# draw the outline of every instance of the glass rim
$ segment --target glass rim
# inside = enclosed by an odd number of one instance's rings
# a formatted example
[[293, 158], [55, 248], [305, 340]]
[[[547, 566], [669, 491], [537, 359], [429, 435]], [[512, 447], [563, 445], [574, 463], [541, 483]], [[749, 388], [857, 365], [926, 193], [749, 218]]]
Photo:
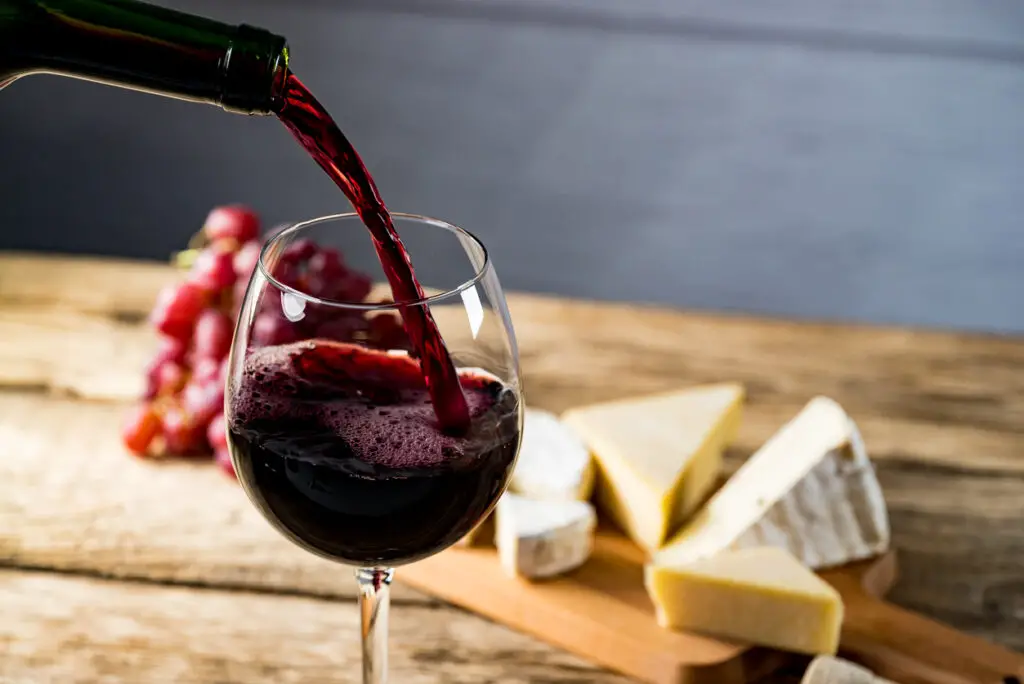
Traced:
[[362, 222], [357, 212], [346, 212], [308, 219], [288, 226], [272, 235], [261, 248], [258, 261], [258, 270], [267, 281], [279, 291], [289, 293], [315, 304], [366, 311], [393, 310], [408, 307], [429, 305], [458, 295], [479, 283], [490, 267], [490, 255], [484, 243], [468, 230], [442, 220], [426, 216], [402, 212], [390, 212], [391, 218], [414, 220], [468, 238], [482, 251], [483, 259], [471, 278], [451, 289], [414, 300], [405, 300], [393, 302], [373, 303], [343, 301], [315, 296], [281, 282], [271, 275], [265, 264], [265, 259], [272, 245], [289, 236], [317, 224], [344, 219], [355, 219]]

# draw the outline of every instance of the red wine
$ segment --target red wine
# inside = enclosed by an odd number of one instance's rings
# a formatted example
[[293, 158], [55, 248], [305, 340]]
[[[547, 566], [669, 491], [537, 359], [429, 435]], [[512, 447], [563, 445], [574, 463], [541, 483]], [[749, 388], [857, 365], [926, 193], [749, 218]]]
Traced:
[[437, 426], [420, 363], [410, 356], [325, 340], [312, 340], [250, 350], [232, 395], [227, 427], [239, 479], [265, 517], [294, 542], [324, 557], [363, 567], [390, 567], [412, 562], [443, 550], [474, 528], [492, 508], [511, 475], [519, 442], [518, 403], [514, 392], [488, 374], [463, 370], [457, 377], [466, 401], [469, 421], [466, 431], [458, 436], [443, 433]]
[[[324, 108], [294, 74], [289, 74], [278, 116], [299, 142], [346, 195], [370, 232], [379, 258], [396, 302], [422, 300], [424, 291], [415, 277], [410, 258], [400, 239], [372, 178], [353, 147]], [[462, 392], [456, 371], [430, 312], [426, 306], [400, 306], [404, 325], [413, 347], [422, 364], [424, 375], [437, 420], [446, 432], [460, 433], [469, 426], [469, 412], [467, 402]]]

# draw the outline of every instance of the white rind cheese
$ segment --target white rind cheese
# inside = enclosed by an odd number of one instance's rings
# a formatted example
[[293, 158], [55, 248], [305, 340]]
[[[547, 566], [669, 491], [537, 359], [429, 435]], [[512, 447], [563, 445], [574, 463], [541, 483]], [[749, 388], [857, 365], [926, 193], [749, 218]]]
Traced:
[[589, 503], [580, 501], [546, 501], [529, 499], [506, 492], [499, 501], [496, 511], [496, 542], [501, 564], [508, 576], [538, 579], [566, 573], [582, 565], [592, 553], [596, 521], [595, 511]]
[[534, 499], [558, 501], [587, 501], [591, 496], [594, 480], [594, 468], [589, 450], [574, 432], [566, 426], [553, 414], [544, 410], [526, 408], [524, 419], [524, 426], [517, 463], [510, 482], [512, 492]]
[[654, 556], [658, 564], [676, 565], [689, 563], [725, 550], [764, 546], [784, 548], [812, 570], [835, 566], [877, 555], [888, 549], [891, 537], [885, 499], [860, 435], [853, 422], [836, 402], [825, 397], [816, 397], [743, 465], [687, 526]]
[[892, 682], [876, 676], [870, 670], [849, 661], [836, 657], [824, 655], [819, 655], [813, 659], [801, 680], [801, 684], [893, 684]]

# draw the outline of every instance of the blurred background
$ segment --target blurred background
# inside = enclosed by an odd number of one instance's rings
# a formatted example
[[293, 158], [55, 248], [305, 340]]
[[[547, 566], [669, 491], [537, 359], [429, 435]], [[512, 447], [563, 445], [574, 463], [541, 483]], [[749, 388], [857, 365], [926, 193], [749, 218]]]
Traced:
[[[295, 70], [328, 108], [360, 151], [392, 209], [442, 217], [476, 232], [490, 248], [506, 288], [772, 315], [1024, 332], [1024, 225], [1024, 5], [1017, 0], [664, 0], [187, 0], [161, 4], [230, 21], [257, 24], [289, 37]], [[0, 94], [0, 247], [164, 259], [188, 240], [214, 205], [235, 202], [251, 205], [271, 224], [350, 210], [346, 200], [273, 118], [244, 118], [206, 107], [48, 76], [23, 79]]]

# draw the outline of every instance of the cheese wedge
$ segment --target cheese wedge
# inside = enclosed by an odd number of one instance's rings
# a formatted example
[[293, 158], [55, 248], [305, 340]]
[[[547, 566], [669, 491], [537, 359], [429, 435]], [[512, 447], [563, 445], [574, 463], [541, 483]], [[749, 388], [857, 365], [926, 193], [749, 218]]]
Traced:
[[560, 421], [554, 414], [543, 410], [527, 408], [524, 413], [524, 426], [517, 463], [510, 482], [510, 489], [514, 492], [530, 498], [547, 500], [582, 501], [589, 499], [593, 490], [594, 474], [593, 462], [589, 451], [577, 435]]
[[812, 569], [835, 566], [876, 555], [888, 549], [890, 541], [889, 521], [883, 494], [857, 428], [840, 406], [828, 397], [817, 397], [767, 442], [729, 480], [688, 525], [655, 555], [659, 565], [680, 565], [730, 549], [758, 546], [776, 546], [787, 550]]
[[735, 384], [718, 384], [576, 408], [562, 415], [563, 422], [573, 428], [592, 452], [597, 466], [596, 498], [599, 506], [638, 544], [651, 551], [660, 547], [671, 532], [695, 510], [714, 486], [721, 469], [723, 448], [732, 440], [739, 426], [744, 395], [742, 386]]
[[573, 570], [583, 564], [592, 553], [596, 519], [595, 511], [589, 503], [580, 501], [545, 501], [529, 499], [506, 492], [499, 501], [496, 511], [496, 542], [501, 564], [507, 575], [531, 579], [546, 578]]
[[655, 605], [659, 624], [668, 628], [696, 632], [711, 636], [805, 654], [835, 654], [838, 646], [844, 606], [837, 591], [783, 549], [765, 547], [728, 552], [687, 565], [670, 567], [648, 564], [645, 569], [645, 585]]

